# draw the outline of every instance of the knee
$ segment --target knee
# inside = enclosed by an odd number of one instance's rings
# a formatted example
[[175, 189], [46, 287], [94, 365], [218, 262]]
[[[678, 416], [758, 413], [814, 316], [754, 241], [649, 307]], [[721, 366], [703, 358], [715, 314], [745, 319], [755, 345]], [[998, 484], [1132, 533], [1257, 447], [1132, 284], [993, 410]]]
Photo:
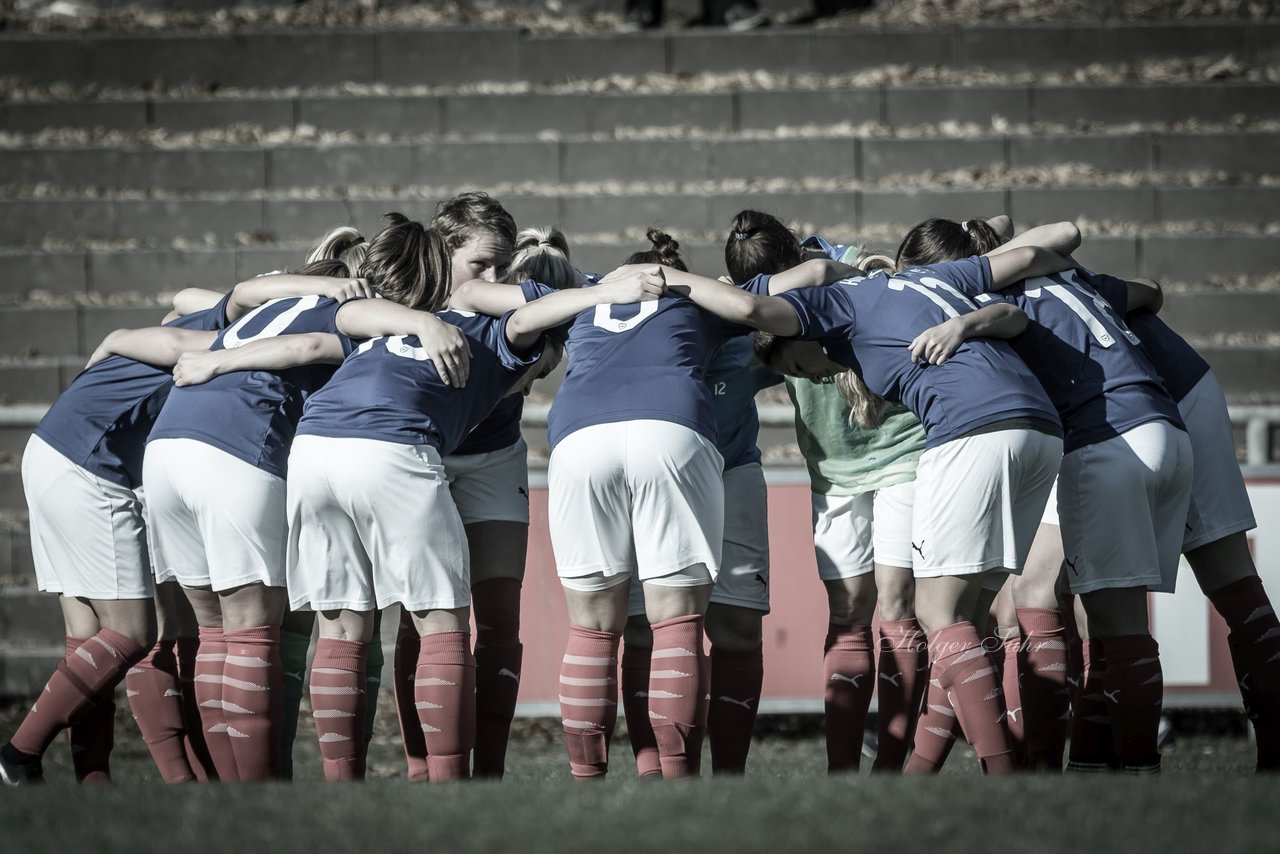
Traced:
[[896, 621], [907, 620], [915, 616], [915, 591], [914, 580], [909, 570], [903, 570], [892, 573], [884, 582], [877, 578], [877, 603], [880, 619], [884, 621]]
[[826, 583], [829, 604], [830, 622], [840, 625], [870, 625], [876, 605], [876, 585], [870, 574], [852, 579], [842, 579]]
[[713, 647], [729, 652], [745, 652], [758, 648], [762, 642], [762, 622], [764, 612], [746, 608], [713, 604], [708, 607], [705, 626], [707, 636]]

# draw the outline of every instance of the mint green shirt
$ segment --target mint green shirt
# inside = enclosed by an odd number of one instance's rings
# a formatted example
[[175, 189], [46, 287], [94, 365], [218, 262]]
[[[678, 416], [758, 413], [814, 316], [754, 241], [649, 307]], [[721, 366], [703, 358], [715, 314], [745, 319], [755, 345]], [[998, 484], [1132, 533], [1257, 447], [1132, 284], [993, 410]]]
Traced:
[[815, 384], [808, 380], [787, 377], [787, 390], [796, 408], [795, 424], [799, 448], [805, 459], [814, 492], [819, 494], [851, 495], [875, 490], [915, 480], [918, 461], [925, 448], [924, 428], [916, 417], [902, 405], [889, 404], [881, 428], [872, 430], [849, 424], [850, 406], [840, 395], [834, 382]]

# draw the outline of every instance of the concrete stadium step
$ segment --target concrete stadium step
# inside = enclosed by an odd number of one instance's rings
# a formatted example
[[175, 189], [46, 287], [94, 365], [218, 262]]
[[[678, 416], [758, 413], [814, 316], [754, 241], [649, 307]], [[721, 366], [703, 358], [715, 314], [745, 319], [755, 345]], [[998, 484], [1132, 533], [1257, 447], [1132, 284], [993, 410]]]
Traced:
[[[0, 640], [0, 698], [35, 697], [48, 680], [56, 665], [64, 657], [65, 651], [60, 630], [56, 644], [51, 644], [46, 641], [36, 645], [21, 645]], [[56, 602], [54, 597], [47, 597]]]
[[[1065, 219], [1132, 223], [1211, 222], [1255, 227], [1280, 222], [1280, 193], [1269, 187], [1238, 185], [1189, 187], [1123, 186], [1126, 175], [1097, 176], [1099, 186], [1048, 185], [985, 189], [966, 187], [924, 189], [875, 187], [856, 190], [810, 190], [783, 192], [735, 192], [736, 184], [629, 193], [601, 187], [601, 192], [502, 193], [499, 197], [520, 223], [557, 223], [570, 235], [626, 231], [655, 222], [671, 230], [700, 232], [726, 228], [734, 215], [745, 207], [762, 207], [790, 221], [849, 225], [860, 233], [912, 225], [932, 215], [962, 219], [1005, 212], [1021, 226]], [[381, 215], [393, 209], [428, 218], [436, 199], [449, 193], [445, 191], [421, 199], [402, 196], [305, 198], [275, 193], [258, 198], [220, 197], [209, 193], [144, 199], [118, 193], [100, 197], [0, 198], [0, 241], [9, 246], [137, 239], [153, 245], [181, 239], [230, 241], [243, 234], [278, 241], [312, 240], [336, 225], [351, 224], [366, 230], [376, 229]]]
[[[0, 250], [0, 263], [10, 281], [22, 284], [9, 290], [11, 305], [24, 293], [39, 292], [45, 297], [140, 301], [192, 285], [226, 290], [234, 283], [268, 271], [298, 266], [308, 247], [305, 243], [132, 249], [94, 246], [73, 251]], [[1144, 275], [1177, 284], [1197, 285], [1242, 276], [1261, 276], [1280, 270], [1280, 242], [1268, 235], [1216, 232], [1210, 222], [1202, 227], [1147, 231], [1139, 227], [1126, 226], [1118, 233], [1089, 234], [1078, 256], [1082, 264], [1122, 276]], [[646, 244], [639, 229], [624, 236], [586, 235], [573, 241], [573, 260], [581, 269], [602, 271], [612, 269], [628, 254]], [[676, 233], [692, 269], [718, 272], [723, 269], [723, 227], [702, 234]], [[809, 222], [819, 234], [859, 234], [870, 243], [893, 248], [901, 233], [859, 231], [853, 223], [815, 218]], [[981, 211], [988, 216], [999, 212], [999, 208]], [[362, 224], [365, 229], [377, 225], [375, 221]]]
[[1280, 133], [1223, 131], [1214, 133], [1146, 133], [960, 136], [929, 138], [858, 138], [850, 134], [778, 135], [754, 140], [722, 135], [703, 138], [603, 140], [577, 137], [555, 140], [438, 141], [353, 144], [301, 144], [196, 148], [33, 147], [0, 149], [0, 186], [29, 187], [42, 184], [112, 189], [239, 192], [307, 187], [449, 185], [531, 181], [550, 184], [595, 181], [690, 181], [775, 178], [801, 179], [819, 176], [877, 181], [893, 176], [993, 168], [1052, 167], [1074, 163], [1110, 171], [1222, 171], [1237, 175], [1263, 175], [1279, 171], [1275, 152], [1280, 149]]
[[10, 643], [31, 644], [60, 639], [64, 634], [63, 620], [57, 597], [31, 589], [10, 589], [0, 589], [0, 637]]
[[890, 30], [779, 28], [764, 33], [680, 32], [575, 36], [541, 35], [495, 28], [287, 31], [256, 30], [227, 34], [181, 32], [10, 34], [0, 35], [0, 76], [38, 83], [92, 80], [105, 84], [144, 86], [156, 81], [196, 81], [209, 86], [308, 85], [349, 82], [400, 85], [507, 80], [544, 81], [599, 77], [602, 69], [625, 75], [739, 70], [838, 73], [920, 58], [955, 67], [1072, 69], [1093, 63], [1122, 64], [1142, 60], [1231, 55], [1248, 64], [1268, 64], [1280, 56], [1280, 25], [1269, 22], [1194, 22], [1165, 24], [1114, 24], [981, 25], [961, 28]]
[[1229, 122], [1241, 115], [1256, 119], [1280, 117], [1277, 83], [1222, 81], [1207, 83], [1093, 85], [925, 86], [825, 87], [786, 90], [656, 94], [604, 93], [265, 95], [238, 97], [126, 98], [17, 102], [0, 105], [0, 127], [13, 134], [30, 134], [53, 128], [78, 128], [133, 132], [161, 129], [173, 132], [191, 132], [237, 125], [250, 125], [268, 129], [312, 127], [320, 130], [399, 135], [432, 134], [610, 133], [625, 127], [685, 127], [709, 130], [748, 130], [810, 124], [839, 117], [856, 122], [880, 122], [892, 127], [953, 121], [987, 123], [997, 118], [1011, 124]]

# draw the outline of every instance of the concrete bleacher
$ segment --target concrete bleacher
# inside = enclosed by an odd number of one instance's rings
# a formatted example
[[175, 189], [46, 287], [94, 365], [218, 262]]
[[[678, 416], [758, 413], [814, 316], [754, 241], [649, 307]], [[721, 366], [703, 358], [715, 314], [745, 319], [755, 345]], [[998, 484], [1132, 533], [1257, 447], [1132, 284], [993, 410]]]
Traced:
[[[721, 31], [551, 36], [510, 28], [287, 30], [0, 33], [0, 271], [0, 416], [51, 401], [110, 329], [154, 323], [166, 294], [189, 284], [223, 288], [257, 273], [298, 263], [309, 241], [334, 225], [353, 223], [372, 233], [388, 209], [428, 218], [438, 198], [467, 188], [491, 189], [523, 223], [557, 222], [568, 232], [580, 267], [605, 271], [638, 246], [645, 225], [661, 223], [679, 237], [695, 270], [720, 274], [724, 231], [733, 213], [747, 205], [771, 210], [804, 228], [892, 248], [905, 227], [931, 214], [963, 217], [1009, 213], [1021, 227], [1064, 218], [1083, 219], [1087, 240], [1079, 260], [1117, 274], [1153, 276], [1170, 284], [1166, 315], [1214, 364], [1233, 402], [1280, 403], [1280, 22], [1202, 21], [1168, 23], [985, 25], [892, 31], [790, 28], [733, 35]], [[18, 417], [0, 420], [0, 695], [22, 693], [46, 665], [48, 639], [59, 636], [55, 603], [34, 595], [17, 459], [29, 430]]]

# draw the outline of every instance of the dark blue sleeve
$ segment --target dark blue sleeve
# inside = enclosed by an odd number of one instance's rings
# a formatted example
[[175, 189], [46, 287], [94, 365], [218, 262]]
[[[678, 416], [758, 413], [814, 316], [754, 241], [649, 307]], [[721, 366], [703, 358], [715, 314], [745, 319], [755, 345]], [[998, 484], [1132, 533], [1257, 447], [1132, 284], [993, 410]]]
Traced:
[[1128, 283], [1113, 276], [1082, 269], [1078, 271], [1082, 276], [1083, 280], [1092, 286], [1112, 307], [1122, 318], [1127, 313], [1128, 299]]
[[484, 324], [483, 334], [486, 345], [497, 354], [502, 365], [509, 370], [518, 370], [531, 366], [541, 357], [545, 341], [545, 333], [525, 356], [518, 355], [512, 350], [506, 335], [507, 323], [514, 312], [509, 312], [494, 321]]
[[765, 274], [760, 274], [739, 286], [743, 290], [750, 292], [758, 296], [769, 296], [769, 283], [772, 276]]
[[524, 296], [526, 302], [531, 302], [537, 299], [555, 292], [555, 289], [530, 279], [520, 283], [520, 287]]
[[212, 309], [208, 310], [207, 315], [204, 319], [205, 324], [202, 328], [208, 331], [219, 331], [228, 325], [227, 307], [232, 296], [232, 291], [228, 291]]
[[856, 314], [850, 296], [842, 286], [835, 284], [822, 287], [805, 288], [789, 291], [777, 297], [790, 303], [800, 322], [801, 330], [795, 337], [808, 340], [818, 340], [843, 334], [856, 323]]

